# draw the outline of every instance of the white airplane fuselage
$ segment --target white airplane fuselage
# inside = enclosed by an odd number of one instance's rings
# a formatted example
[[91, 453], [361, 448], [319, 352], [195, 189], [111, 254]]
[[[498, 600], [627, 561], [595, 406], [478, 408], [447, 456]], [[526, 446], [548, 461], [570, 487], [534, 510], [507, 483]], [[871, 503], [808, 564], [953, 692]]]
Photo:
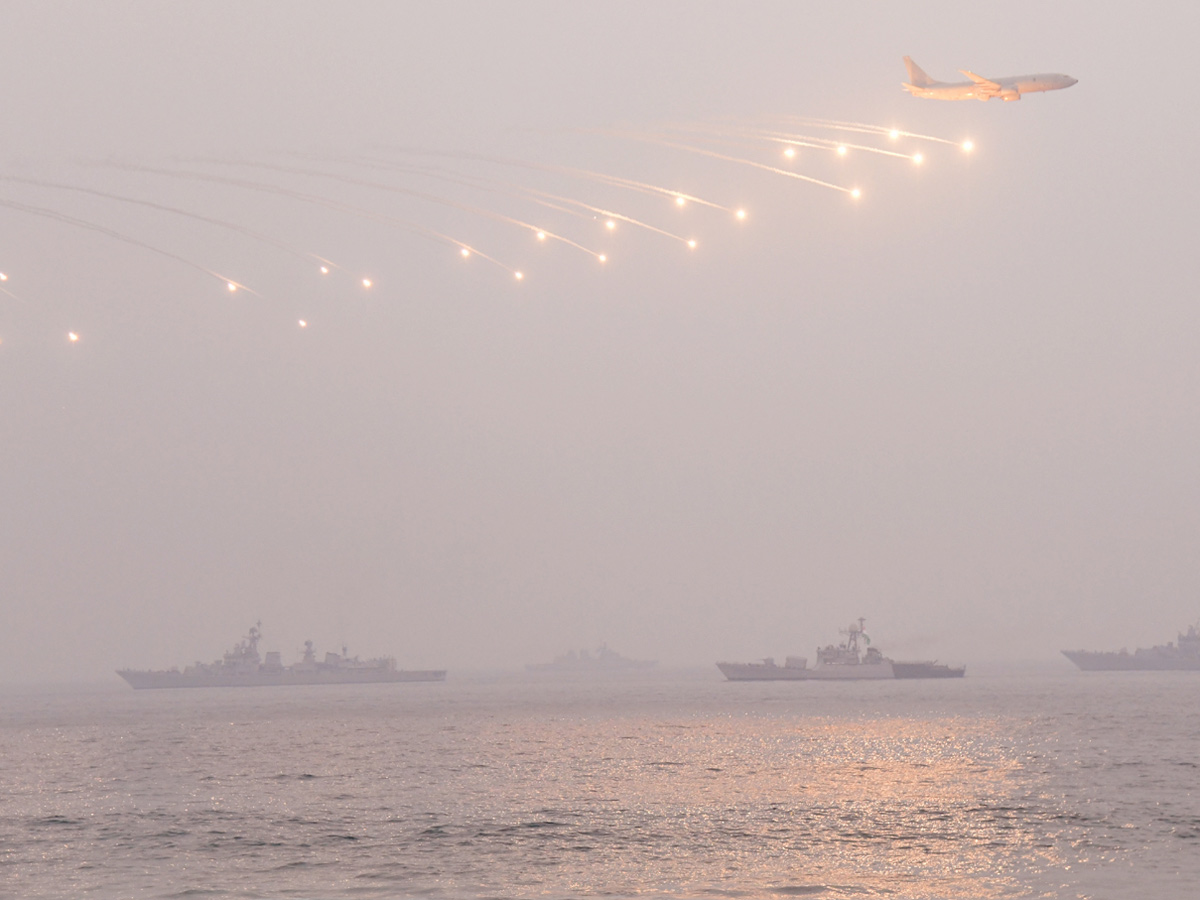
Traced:
[[1022, 94], [1062, 89], [1077, 83], [1076, 79], [1060, 74], [1035, 74], [992, 80], [1000, 89], [983, 86], [975, 82], [948, 83], [938, 82], [928, 86], [904, 85], [915, 96], [932, 99], [951, 100], [976, 99], [980, 100], [1001, 99], [1007, 101], [1019, 100]]
[[975, 99], [984, 101], [994, 99], [1009, 101], [1019, 100], [1023, 94], [1063, 89], [1076, 84], [1078, 80], [1065, 74], [1047, 73], [988, 79], [965, 70], [962, 71], [971, 80], [964, 82], [946, 83], [932, 80], [906, 56], [905, 61], [909, 71], [909, 82], [903, 83], [903, 87], [916, 97], [944, 100], [958, 100]]

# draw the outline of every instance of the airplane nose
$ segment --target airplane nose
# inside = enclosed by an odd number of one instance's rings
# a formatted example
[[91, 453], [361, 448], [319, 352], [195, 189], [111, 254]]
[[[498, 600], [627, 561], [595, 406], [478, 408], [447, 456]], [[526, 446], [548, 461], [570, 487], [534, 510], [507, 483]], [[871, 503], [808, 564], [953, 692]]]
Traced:
[[1078, 83], [1078, 79], [1068, 76], [1067, 77], [1068, 86], [1074, 85], [1074, 84]]

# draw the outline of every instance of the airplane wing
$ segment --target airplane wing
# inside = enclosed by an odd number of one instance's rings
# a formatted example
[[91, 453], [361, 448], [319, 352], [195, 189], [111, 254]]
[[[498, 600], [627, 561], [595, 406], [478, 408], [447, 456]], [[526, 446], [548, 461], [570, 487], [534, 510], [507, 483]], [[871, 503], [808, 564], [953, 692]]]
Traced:
[[960, 70], [961, 73], [966, 76], [977, 85], [982, 88], [992, 91], [1000, 91], [1003, 87], [998, 83], [966, 70]]

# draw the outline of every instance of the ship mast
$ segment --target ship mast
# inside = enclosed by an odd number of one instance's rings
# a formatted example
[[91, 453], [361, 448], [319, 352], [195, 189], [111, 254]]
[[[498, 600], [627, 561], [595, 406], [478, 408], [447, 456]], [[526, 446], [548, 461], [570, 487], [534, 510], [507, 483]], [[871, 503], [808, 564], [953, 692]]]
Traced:
[[853, 653], [856, 659], [861, 659], [861, 650], [859, 642], [860, 635], [865, 637], [865, 617], [859, 617], [856, 624], [852, 623], [843, 633], [847, 635], [847, 641], [845, 645], [846, 650]]

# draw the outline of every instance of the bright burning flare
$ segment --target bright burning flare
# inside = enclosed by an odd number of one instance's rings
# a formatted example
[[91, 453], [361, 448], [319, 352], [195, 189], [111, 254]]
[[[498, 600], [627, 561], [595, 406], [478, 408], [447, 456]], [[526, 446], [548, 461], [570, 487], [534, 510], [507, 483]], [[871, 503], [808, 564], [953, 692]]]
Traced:
[[913, 154], [912, 159], [913, 163], [919, 165], [923, 162], [923, 154], [919, 153]]
[[681, 196], [677, 196], [675, 199], [675, 202], [678, 207], [682, 207], [685, 206], [686, 202], [685, 198]]
[[616, 229], [616, 223], [613, 219], [606, 220], [605, 227], [610, 231]]
[[321, 274], [328, 274], [330, 270], [327, 266], [321, 265], [320, 270]]
[[697, 241], [694, 239], [690, 239], [686, 242], [689, 249], [695, 249], [697, 245]]
[[227, 282], [227, 288], [230, 293], [237, 292], [237, 285], [232, 282]]
[[962, 148], [964, 152], [969, 152], [973, 151], [975, 145], [972, 140], [968, 139], [962, 143]]
[[523, 280], [524, 276], [523, 272], [518, 271], [514, 273], [515, 279], [519, 281]]
[[746, 211], [743, 209], [738, 209], [735, 214], [737, 219], [741, 220], [745, 220], [747, 215]]
[[794, 157], [796, 152], [794, 148], [789, 146], [783, 152], [784, 156], [790, 159]]
[[306, 320], [300, 319], [298, 322], [299, 327], [302, 328], [306, 328], [308, 324]]
[[468, 248], [464, 247], [460, 249], [460, 255], [464, 258], [468, 258], [470, 255], [470, 251]]
[[851, 198], [858, 199], [861, 197], [861, 191], [859, 188], [855, 188], [850, 191]]
[[361, 283], [364, 288], [371, 288], [373, 283], [371, 279], [367, 278], [363, 278]]
[[68, 332], [68, 340], [73, 343], [79, 341], [79, 335], [74, 332]]

